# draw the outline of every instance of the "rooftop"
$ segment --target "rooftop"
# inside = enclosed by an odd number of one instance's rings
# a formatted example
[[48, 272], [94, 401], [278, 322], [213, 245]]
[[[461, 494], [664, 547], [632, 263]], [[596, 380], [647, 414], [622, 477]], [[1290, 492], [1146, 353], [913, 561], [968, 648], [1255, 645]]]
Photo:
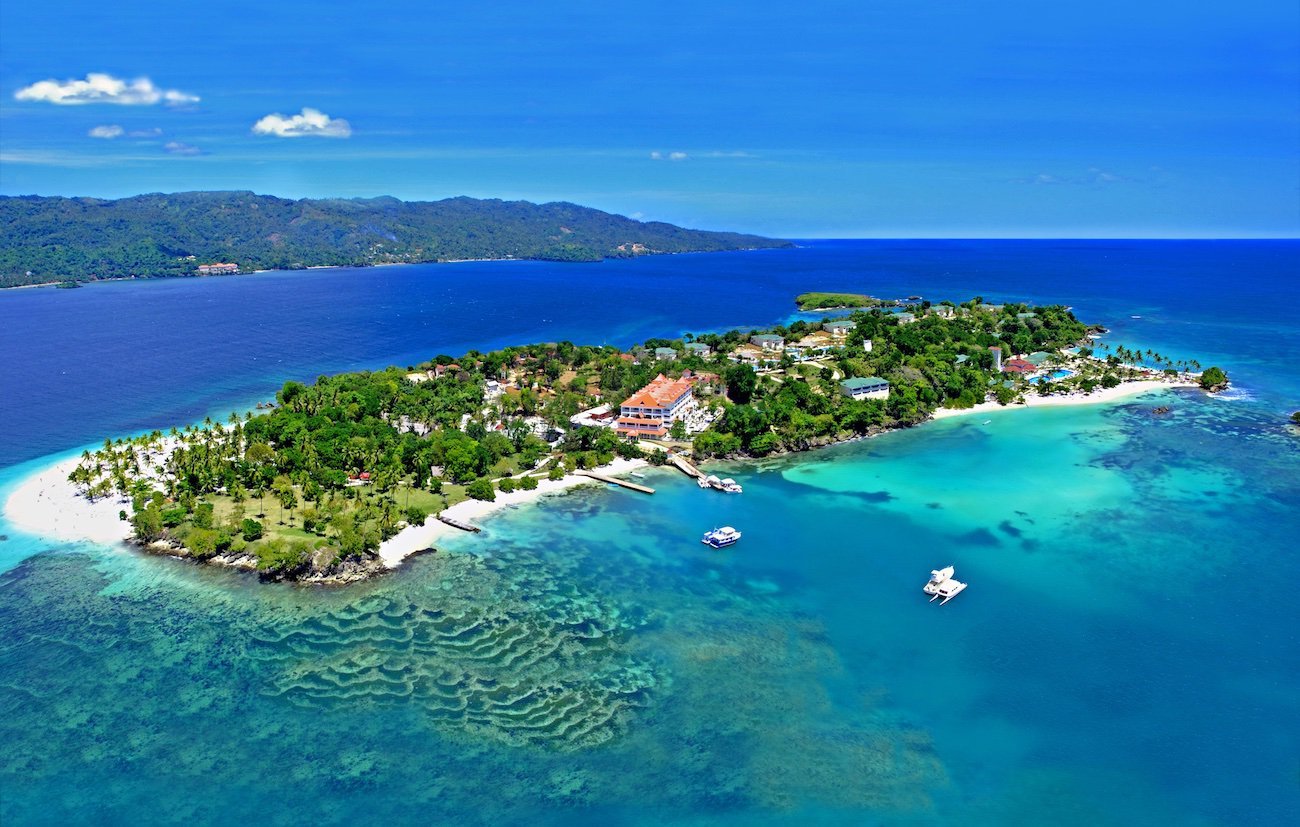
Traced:
[[879, 388], [888, 387], [889, 383], [888, 381], [878, 377], [863, 377], [843, 380], [840, 385], [848, 391]]
[[685, 378], [673, 380], [660, 373], [655, 379], [622, 403], [624, 406], [645, 407], [667, 407], [683, 395], [691, 390], [692, 384], [690, 380]]

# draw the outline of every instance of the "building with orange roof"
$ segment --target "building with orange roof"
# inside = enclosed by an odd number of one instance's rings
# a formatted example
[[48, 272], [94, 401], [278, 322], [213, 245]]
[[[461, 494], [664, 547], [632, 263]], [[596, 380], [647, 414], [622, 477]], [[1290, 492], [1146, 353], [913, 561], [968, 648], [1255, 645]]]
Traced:
[[666, 436], [673, 421], [683, 418], [695, 405], [692, 380], [688, 378], [672, 379], [660, 373], [654, 380], [631, 396], [622, 403], [616, 429], [620, 435], [661, 437]]

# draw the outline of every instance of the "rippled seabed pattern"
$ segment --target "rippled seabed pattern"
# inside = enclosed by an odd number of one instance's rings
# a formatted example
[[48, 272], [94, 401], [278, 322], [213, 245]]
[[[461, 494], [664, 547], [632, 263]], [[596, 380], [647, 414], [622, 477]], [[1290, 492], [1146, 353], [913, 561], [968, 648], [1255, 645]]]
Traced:
[[[650, 472], [654, 498], [606, 488], [584, 489], [506, 514], [381, 580], [337, 590], [258, 585], [247, 577], [124, 552], [48, 552], [0, 576], [0, 820], [6, 824], [155, 822], [656, 824], [663, 823], [947, 823], [956, 811], [967, 824], [1033, 824], [1049, 811], [1055, 824], [1256, 824], [1300, 803], [1295, 780], [1300, 613], [1293, 602], [1261, 597], [1261, 577], [1292, 570], [1300, 487], [1300, 445], [1271, 415], [1253, 406], [1188, 391], [1112, 407], [1026, 411], [949, 421], [808, 455], [718, 469], [746, 480], [741, 497], [702, 492], [674, 472]], [[946, 608], [926, 603], [918, 589], [930, 567], [952, 562], [973, 587]], [[703, 548], [698, 534], [722, 522], [742, 526], [746, 539], [726, 553]]]
[[[491, 555], [437, 554], [418, 558], [404, 574], [348, 592], [249, 587], [241, 578], [160, 561], [120, 556], [98, 561], [74, 553], [32, 558], [4, 577], [3, 708], [0, 738], [15, 745], [42, 731], [41, 749], [5, 750], [0, 775], [31, 784], [21, 795], [5, 795], [5, 818], [24, 823], [91, 820], [126, 821], [145, 813], [162, 820], [303, 819], [457, 818], [570, 822], [567, 810], [580, 804], [586, 817], [627, 805], [696, 813], [783, 809], [816, 801], [857, 809], [912, 807], [944, 774], [923, 731], [886, 720], [867, 701], [846, 715], [815, 689], [820, 676], [842, 670], [820, 624], [720, 579], [694, 583], [665, 569], [642, 568], [595, 554], [541, 559], [529, 550], [571, 544], [571, 527], [599, 516], [587, 495], [573, 495], [530, 522], [527, 542], [495, 541]], [[612, 585], [604, 595], [574, 582]]]

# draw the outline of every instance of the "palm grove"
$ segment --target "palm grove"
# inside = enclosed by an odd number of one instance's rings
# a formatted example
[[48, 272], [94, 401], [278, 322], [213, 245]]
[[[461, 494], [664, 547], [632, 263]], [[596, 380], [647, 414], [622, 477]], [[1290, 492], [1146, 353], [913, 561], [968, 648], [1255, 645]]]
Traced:
[[[135, 537], [144, 544], [162, 541], [178, 552], [203, 560], [218, 555], [250, 556], [267, 577], [294, 577], [372, 558], [382, 540], [463, 498], [494, 499], [496, 491], [535, 488], [540, 479], [608, 463], [617, 455], [662, 461], [662, 454], [605, 428], [572, 427], [569, 417], [600, 401], [617, 404], [660, 373], [676, 376], [692, 370], [700, 403], [714, 411], [713, 424], [692, 440], [696, 457], [757, 456], [918, 423], [940, 406], [969, 407], [993, 394], [1005, 404], [1030, 388], [993, 374], [991, 345], [1010, 352], [1057, 351], [1084, 339], [1089, 329], [1064, 307], [984, 306], [976, 298], [947, 319], [931, 313], [910, 324], [878, 309], [853, 314], [856, 326], [843, 342], [815, 361], [795, 362], [788, 354], [759, 370], [728, 358], [754, 331], [684, 337], [710, 346], [711, 354], [656, 361], [654, 348], [682, 349], [683, 340], [652, 339], [629, 354], [614, 348], [551, 343], [440, 357], [424, 365], [320, 377], [312, 385], [288, 381], [269, 412], [113, 442], [85, 456], [70, 478], [92, 497], [131, 496]], [[874, 375], [890, 379], [890, 398], [855, 401], [838, 392], [842, 378]], [[1114, 353], [1074, 379], [1084, 386], [1119, 382], [1132, 372]], [[813, 332], [821, 325], [802, 321], [770, 331], [790, 340]], [[691, 449], [680, 422], [674, 427], [675, 449]], [[1035, 392], [1063, 391], [1065, 383], [1043, 383]]]

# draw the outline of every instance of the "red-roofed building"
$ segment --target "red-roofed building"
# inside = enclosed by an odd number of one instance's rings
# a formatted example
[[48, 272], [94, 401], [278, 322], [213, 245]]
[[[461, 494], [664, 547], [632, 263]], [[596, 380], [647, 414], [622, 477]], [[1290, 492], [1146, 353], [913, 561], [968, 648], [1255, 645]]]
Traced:
[[1033, 363], [1024, 359], [1016, 358], [1005, 361], [1002, 367], [1002, 372], [1022, 375], [1030, 373], [1037, 369]]
[[683, 417], [695, 404], [691, 380], [687, 378], [674, 380], [660, 374], [646, 386], [623, 402], [616, 428], [619, 434], [629, 436], [646, 436], [665, 437], [672, 422]]

